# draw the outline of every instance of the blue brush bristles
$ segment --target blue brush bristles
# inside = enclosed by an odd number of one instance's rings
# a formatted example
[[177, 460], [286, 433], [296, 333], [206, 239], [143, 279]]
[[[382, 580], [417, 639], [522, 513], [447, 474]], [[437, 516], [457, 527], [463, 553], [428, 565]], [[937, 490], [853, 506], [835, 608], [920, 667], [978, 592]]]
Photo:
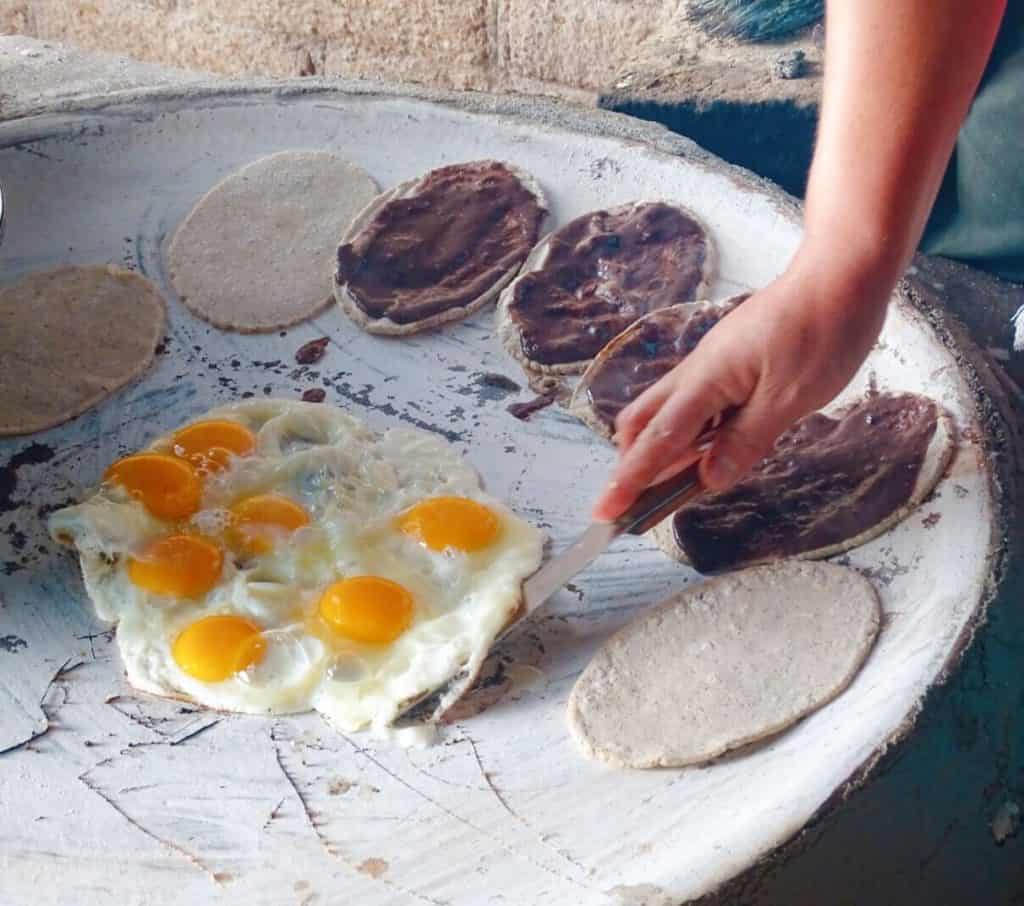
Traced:
[[691, 20], [707, 33], [719, 37], [729, 37], [754, 42], [783, 38], [820, 20], [824, 13], [824, 0], [690, 0], [688, 12]]

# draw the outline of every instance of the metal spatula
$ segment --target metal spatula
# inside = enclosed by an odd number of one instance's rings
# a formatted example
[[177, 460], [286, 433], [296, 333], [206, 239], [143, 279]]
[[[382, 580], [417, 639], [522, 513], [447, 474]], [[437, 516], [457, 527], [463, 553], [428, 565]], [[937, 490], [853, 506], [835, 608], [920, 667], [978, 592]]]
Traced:
[[[642, 535], [673, 513], [702, 490], [697, 473], [699, 463], [695, 463], [675, 476], [647, 489], [619, 519], [612, 523], [593, 523], [574, 544], [551, 559], [523, 584], [523, 608], [519, 620], [531, 615], [576, 575], [582, 571], [611, 545], [616, 538], [623, 534]], [[513, 628], [514, 623], [503, 632], [501, 637]]]
[[[501, 639], [526, 618], [532, 615], [555, 593], [605, 551], [617, 537], [624, 534], [639, 535], [645, 533], [701, 492], [702, 488], [698, 476], [698, 461], [671, 478], [648, 488], [625, 514], [613, 523], [593, 523], [574, 544], [551, 559], [523, 584], [523, 605], [518, 615], [494, 641]], [[400, 722], [417, 721], [432, 716], [439, 716], [464, 693], [477, 677], [463, 670], [443, 686], [409, 706], [399, 717]]]

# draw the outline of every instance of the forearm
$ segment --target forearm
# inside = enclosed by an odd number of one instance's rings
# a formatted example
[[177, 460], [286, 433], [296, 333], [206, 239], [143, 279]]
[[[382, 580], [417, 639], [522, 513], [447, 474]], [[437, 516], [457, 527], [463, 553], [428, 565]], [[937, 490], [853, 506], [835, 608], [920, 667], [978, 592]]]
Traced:
[[853, 273], [847, 279], [865, 279], [891, 284], [902, 274], [919, 242], [962, 123], [989, 58], [1007, 0], [977, 0], [969, 5], [957, 0], [832, 0], [827, 4], [824, 94], [818, 141], [807, 190], [803, 256], [816, 262], [831, 261]]

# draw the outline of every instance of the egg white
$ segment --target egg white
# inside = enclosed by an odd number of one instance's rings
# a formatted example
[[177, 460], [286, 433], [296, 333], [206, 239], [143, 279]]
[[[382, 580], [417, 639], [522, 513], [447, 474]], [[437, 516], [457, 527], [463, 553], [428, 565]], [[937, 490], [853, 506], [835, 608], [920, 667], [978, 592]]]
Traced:
[[[249, 401], [217, 409], [195, 420], [226, 419], [242, 423], [256, 434], [256, 450], [206, 480], [201, 512], [191, 519], [193, 529], [215, 535], [234, 500], [270, 491], [289, 497], [307, 509], [312, 523], [276, 543], [270, 552], [237, 562], [226, 552], [221, 578], [205, 596], [194, 601], [155, 595], [132, 584], [126, 572], [127, 557], [171, 530], [119, 487], [104, 484], [84, 502], [52, 514], [50, 534], [78, 550], [86, 588], [100, 619], [118, 623], [117, 640], [129, 683], [155, 694], [181, 696], [217, 709], [254, 713], [285, 713], [315, 709], [344, 731], [387, 726], [406, 705], [465, 669], [476, 671], [496, 635], [513, 619], [521, 602], [521, 582], [540, 566], [543, 540], [540, 532], [482, 491], [477, 473], [443, 440], [423, 431], [404, 429], [375, 432], [347, 414], [326, 405], [283, 400]], [[364, 645], [315, 630], [315, 607], [324, 589], [334, 581], [357, 575], [377, 575], [403, 585], [414, 596], [413, 624], [390, 645]], [[181, 671], [170, 652], [182, 629], [205, 616], [225, 613], [243, 616], [263, 626], [267, 653], [257, 665], [220, 683], [205, 683]], [[435, 552], [393, 528], [394, 517], [422, 499], [439, 496], [463, 496], [484, 504], [498, 517], [500, 528], [496, 542], [479, 552]], [[153, 442], [152, 451], [172, 452], [169, 437]]]

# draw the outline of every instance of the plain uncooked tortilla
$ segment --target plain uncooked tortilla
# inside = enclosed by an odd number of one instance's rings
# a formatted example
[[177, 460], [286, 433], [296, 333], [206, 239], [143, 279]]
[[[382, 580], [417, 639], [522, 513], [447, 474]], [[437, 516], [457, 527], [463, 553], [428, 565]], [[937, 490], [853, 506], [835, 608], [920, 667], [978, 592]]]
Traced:
[[0, 436], [27, 434], [53, 427], [79, 415], [140, 375], [151, 362], [165, 327], [165, 302], [153, 284], [134, 273], [106, 266], [64, 267], [34, 274], [0, 291], [0, 430]]
[[378, 188], [369, 174], [354, 164], [327, 152], [281, 152], [254, 162], [221, 182], [200, 200], [175, 233], [168, 251], [170, 277], [179, 298], [193, 313], [216, 326], [245, 333], [269, 332], [303, 321], [325, 308], [331, 302], [335, 250], [351, 221], [377, 194]]
[[879, 630], [881, 615], [879, 599], [870, 582], [855, 571], [830, 564], [789, 561], [718, 577], [681, 592], [615, 635], [599, 650], [577, 682], [568, 701], [569, 728], [586, 755], [624, 768], [678, 767], [705, 762], [741, 746], [773, 736], [837, 697], [850, 683], [866, 659]]

